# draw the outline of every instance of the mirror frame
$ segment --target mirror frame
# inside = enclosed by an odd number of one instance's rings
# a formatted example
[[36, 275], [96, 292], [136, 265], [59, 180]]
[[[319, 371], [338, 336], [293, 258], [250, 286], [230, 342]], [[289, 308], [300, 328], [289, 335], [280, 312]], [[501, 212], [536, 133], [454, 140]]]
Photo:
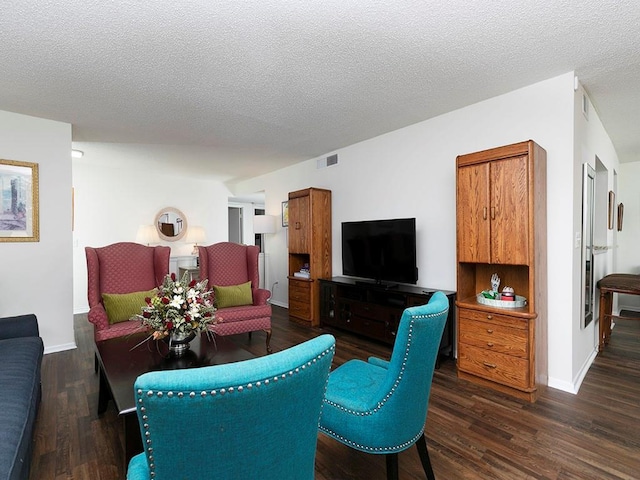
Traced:
[[[171, 207], [165, 207], [158, 212], [156, 216], [154, 225], [159, 236], [162, 240], [170, 242], [178, 241], [184, 237], [187, 231], [187, 220], [184, 214], [179, 210], [175, 208]], [[169, 213], [173, 213], [182, 220], [182, 227], [180, 232], [176, 235], [172, 237], [165, 235], [161, 230], [159, 226], [160, 218], [164, 215]]]

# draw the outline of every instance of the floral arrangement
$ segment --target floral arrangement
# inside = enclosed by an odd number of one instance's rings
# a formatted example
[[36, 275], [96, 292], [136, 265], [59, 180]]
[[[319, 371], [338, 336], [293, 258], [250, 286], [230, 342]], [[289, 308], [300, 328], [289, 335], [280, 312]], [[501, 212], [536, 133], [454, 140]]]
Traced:
[[178, 282], [174, 273], [173, 273], [166, 276], [156, 295], [152, 297], [145, 298], [146, 306], [142, 308], [142, 312], [135, 317], [141, 320], [142, 324], [153, 331], [152, 336], [154, 340], [161, 339], [171, 334], [182, 336], [207, 331], [207, 326], [218, 323], [215, 314], [216, 310], [211, 299], [212, 291], [207, 288], [207, 280], [199, 281], [193, 280], [189, 281], [187, 272]]

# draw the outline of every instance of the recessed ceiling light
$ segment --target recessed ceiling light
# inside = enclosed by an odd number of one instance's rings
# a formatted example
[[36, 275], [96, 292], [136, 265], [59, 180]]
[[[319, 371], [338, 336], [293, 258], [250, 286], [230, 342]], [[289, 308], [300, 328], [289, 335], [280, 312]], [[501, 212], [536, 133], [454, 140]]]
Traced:
[[79, 158], [83, 157], [84, 153], [83, 151], [72, 149], [71, 152], [71, 156], [74, 158]]

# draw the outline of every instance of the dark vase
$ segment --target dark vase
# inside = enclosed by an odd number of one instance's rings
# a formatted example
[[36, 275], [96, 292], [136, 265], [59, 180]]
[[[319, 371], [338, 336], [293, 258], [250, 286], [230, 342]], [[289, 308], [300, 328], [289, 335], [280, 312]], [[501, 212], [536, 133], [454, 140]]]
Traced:
[[177, 332], [171, 332], [168, 336], [163, 339], [167, 344], [169, 349], [169, 355], [173, 357], [178, 358], [184, 356], [186, 352], [190, 349], [190, 342], [195, 338], [196, 334], [193, 331], [188, 333], [184, 334]]

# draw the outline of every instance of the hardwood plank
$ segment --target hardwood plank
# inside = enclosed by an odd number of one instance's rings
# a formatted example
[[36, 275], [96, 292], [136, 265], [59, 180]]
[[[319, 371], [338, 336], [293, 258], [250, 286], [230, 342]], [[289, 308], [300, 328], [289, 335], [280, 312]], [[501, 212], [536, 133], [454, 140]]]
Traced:
[[[636, 320], [618, 320], [609, 344], [588, 372], [578, 396], [547, 388], [533, 404], [457, 378], [453, 360], [445, 360], [435, 372], [426, 427], [428, 447], [436, 478], [449, 480], [466, 479], [615, 480], [640, 478], [640, 322]], [[30, 479], [122, 479], [127, 475], [123, 460], [123, 425], [111, 402], [103, 415], [97, 415], [98, 377], [94, 372], [92, 328], [83, 314], [74, 318], [78, 349], [46, 355], [43, 364], [43, 399], [37, 422]], [[289, 321], [286, 308], [274, 307], [272, 347], [278, 351], [325, 332], [334, 334], [337, 342], [334, 368], [352, 358], [366, 359], [370, 354], [388, 359], [390, 347], [336, 330], [306, 327]], [[316, 459], [316, 480], [386, 479], [385, 457], [358, 452], [320, 434]], [[399, 455], [400, 479], [424, 479], [416, 448], [412, 448]], [[234, 338], [257, 356], [265, 354], [265, 333], [256, 331], [250, 340], [247, 334]]]

